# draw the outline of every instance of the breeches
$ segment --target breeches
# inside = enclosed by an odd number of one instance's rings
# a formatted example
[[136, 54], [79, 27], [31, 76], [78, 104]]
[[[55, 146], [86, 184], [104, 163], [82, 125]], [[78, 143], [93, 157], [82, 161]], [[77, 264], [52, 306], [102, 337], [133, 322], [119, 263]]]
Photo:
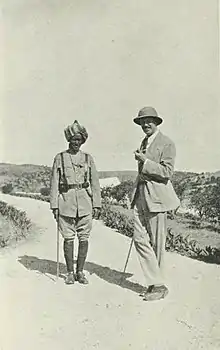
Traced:
[[65, 240], [74, 240], [76, 235], [78, 236], [79, 241], [87, 241], [90, 235], [90, 234], [92, 227], [92, 215], [90, 214], [85, 216], [79, 217], [69, 217], [60, 215], [59, 220], [59, 230]]
[[164, 284], [163, 277], [164, 259], [165, 251], [165, 246], [167, 231], [166, 219], [167, 219], [166, 213], [162, 212], [158, 213], [153, 213], [148, 211], [147, 205], [143, 198], [140, 195], [136, 200], [134, 211], [134, 242], [138, 255], [139, 260], [145, 277], [146, 279], [147, 285], [158, 284]]

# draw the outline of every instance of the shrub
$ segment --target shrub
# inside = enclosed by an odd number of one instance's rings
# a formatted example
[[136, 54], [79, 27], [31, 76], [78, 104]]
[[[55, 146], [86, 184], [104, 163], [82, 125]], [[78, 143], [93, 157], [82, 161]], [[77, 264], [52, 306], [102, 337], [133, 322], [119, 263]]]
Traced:
[[29, 229], [31, 225], [31, 221], [27, 218], [26, 213], [23, 211], [21, 211], [12, 206], [11, 206], [6, 203], [2, 201], [0, 201], [0, 212], [6, 219], [10, 220], [18, 227], [24, 230], [28, 230]]
[[2, 193], [6, 194], [10, 194], [13, 190], [13, 185], [10, 183], [3, 185], [2, 188]]
[[36, 194], [22, 193], [13, 193], [13, 196], [28, 198], [35, 199], [35, 200], [39, 200], [47, 202], [51, 201], [50, 200], [49, 196], [44, 196], [40, 194]]
[[198, 213], [201, 219], [203, 218], [208, 219], [212, 221], [216, 221], [220, 222], [220, 184], [218, 181], [217, 183], [213, 185], [213, 184], [199, 188], [198, 188], [191, 193], [190, 204], [191, 208], [194, 208]]
[[131, 181], [125, 181], [120, 184], [112, 188], [111, 195], [114, 198], [119, 202], [120, 201], [124, 201], [124, 200], [131, 192], [133, 188], [133, 182]]
[[50, 188], [46, 187], [44, 187], [40, 189], [40, 191], [41, 195], [45, 196], [49, 196], [50, 194]]
[[115, 229], [119, 232], [129, 237], [132, 237], [133, 233], [133, 218], [129, 217], [129, 216], [114, 209], [114, 206], [104, 204], [102, 207], [101, 212], [101, 218], [105, 224], [107, 226], [113, 229]]
[[26, 213], [13, 207], [2, 201], [0, 201], [0, 215], [2, 216], [1, 221], [0, 243], [0, 247], [4, 247], [13, 239], [17, 240], [21, 237], [25, 237], [29, 232], [32, 227], [32, 225], [31, 221], [27, 218]]
[[183, 237], [180, 235], [173, 234], [171, 229], [169, 227], [166, 243], [166, 249], [169, 251], [174, 251], [182, 255], [201, 260], [211, 263], [216, 263], [220, 264], [220, 249], [219, 249], [215, 247], [207, 246], [203, 249], [198, 244], [195, 240], [191, 240], [187, 237]]
[[115, 203], [119, 204], [124, 207], [127, 208], [129, 207], [129, 200], [128, 198], [133, 188], [133, 182], [131, 181], [125, 181], [120, 184], [116, 186], [112, 187], [106, 187], [101, 190], [101, 196], [105, 204], [106, 203], [111, 203], [111, 204]]
[[[166, 243], [166, 250], [172, 252], [176, 252], [182, 255], [212, 263], [220, 263], [220, 249], [208, 246], [202, 249], [195, 240], [191, 240], [187, 237], [184, 237], [178, 234], [174, 234], [170, 228], [168, 228], [168, 231]], [[132, 212], [127, 209], [121, 208], [119, 206], [109, 205], [103, 205], [101, 212], [101, 218], [107, 227], [115, 229], [120, 233], [129, 237], [133, 237], [133, 218], [130, 213]]]
[[101, 195], [102, 199], [108, 198], [112, 197], [111, 196], [112, 187], [110, 186], [105, 187], [101, 188]]

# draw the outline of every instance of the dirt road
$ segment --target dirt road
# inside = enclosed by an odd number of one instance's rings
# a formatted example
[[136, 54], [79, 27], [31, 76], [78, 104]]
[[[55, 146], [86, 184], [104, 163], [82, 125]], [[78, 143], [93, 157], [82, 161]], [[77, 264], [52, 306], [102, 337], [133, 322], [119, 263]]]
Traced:
[[[207, 264], [189, 259], [175, 254], [167, 253], [167, 276], [170, 292], [165, 301], [143, 302], [138, 294], [144, 282], [134, 249], [129, 262], [126, 277], [121, 273], [129, 247], [129, 239], [107, 228], [101, 222], [94, 222], [86, 271], [90, 284], [86, 286], [78, 285], [66, 286], [62, 278], [56, 281], [56, 235], [55, 224], [47, 203], [24, 198], [13, 197], [1, 194], [0, 199], [26, 211], [31, 220], [38, 225], [39, 230], [25, 241], [19, 243], [17, 247], [0, 250], [0, 289], [1, 311], [0, 350], [90, 350], [94, 349], [107, 350], [179, 350], [220, 349], [220, 266]], [[62, 242], [60, 242], [61, 273], [65, 272], [62, 250]]]

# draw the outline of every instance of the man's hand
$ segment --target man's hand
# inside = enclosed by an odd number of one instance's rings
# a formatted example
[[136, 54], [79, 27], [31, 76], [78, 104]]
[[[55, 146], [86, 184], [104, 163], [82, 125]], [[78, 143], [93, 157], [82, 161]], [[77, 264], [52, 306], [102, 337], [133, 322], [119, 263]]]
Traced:
[[101, 208], [97, 207], [96, 207], [94, 208], [93, 209], [93, 219], [99, 220], [98, 219], [100, 218], [101, 212]]
[[53, 209], [52, 208], [52, 212], [55, 220], [58, 221], [59, 213], [59, 209], [57, 208]]
[[135, 154], [135, 158], [136, 160], [141, 162], [145, 162], [146, 158], [147, 160], [147, 155], [148, 154], [144, 153], [138, 149], [139, 150], [137, 150], [133, 153]]

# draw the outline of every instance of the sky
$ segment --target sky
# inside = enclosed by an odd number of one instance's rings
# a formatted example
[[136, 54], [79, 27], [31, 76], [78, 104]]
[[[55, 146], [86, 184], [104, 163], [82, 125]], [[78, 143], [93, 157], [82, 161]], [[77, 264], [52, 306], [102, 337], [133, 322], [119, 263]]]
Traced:
[[133, 119], [143, 106], [154, 106], [164, 121], [160, 129], [175, 142], [177, 153], [175, 166], [177, 170], [201, 171], [214, 171], [220, 169], [220, 144], [219, 137], [220, 129], [219, 106], [219, 51], [218, 0], [196, 0], [111, 0], [3, 0], [2, 5], [1, 57], [0, 68], [0, 110], [1, 120], [0, 161], [21, 164], [27, 163], [51, 165], [55, 155], [67, 147], [63, 130], [76, 119], [87, 128], [90, 137], [82, 149], [92, 154], [98, 170], [132, 170], [137, 168], [133, 153], [144, 136], [140, 127], [133, 123]]

